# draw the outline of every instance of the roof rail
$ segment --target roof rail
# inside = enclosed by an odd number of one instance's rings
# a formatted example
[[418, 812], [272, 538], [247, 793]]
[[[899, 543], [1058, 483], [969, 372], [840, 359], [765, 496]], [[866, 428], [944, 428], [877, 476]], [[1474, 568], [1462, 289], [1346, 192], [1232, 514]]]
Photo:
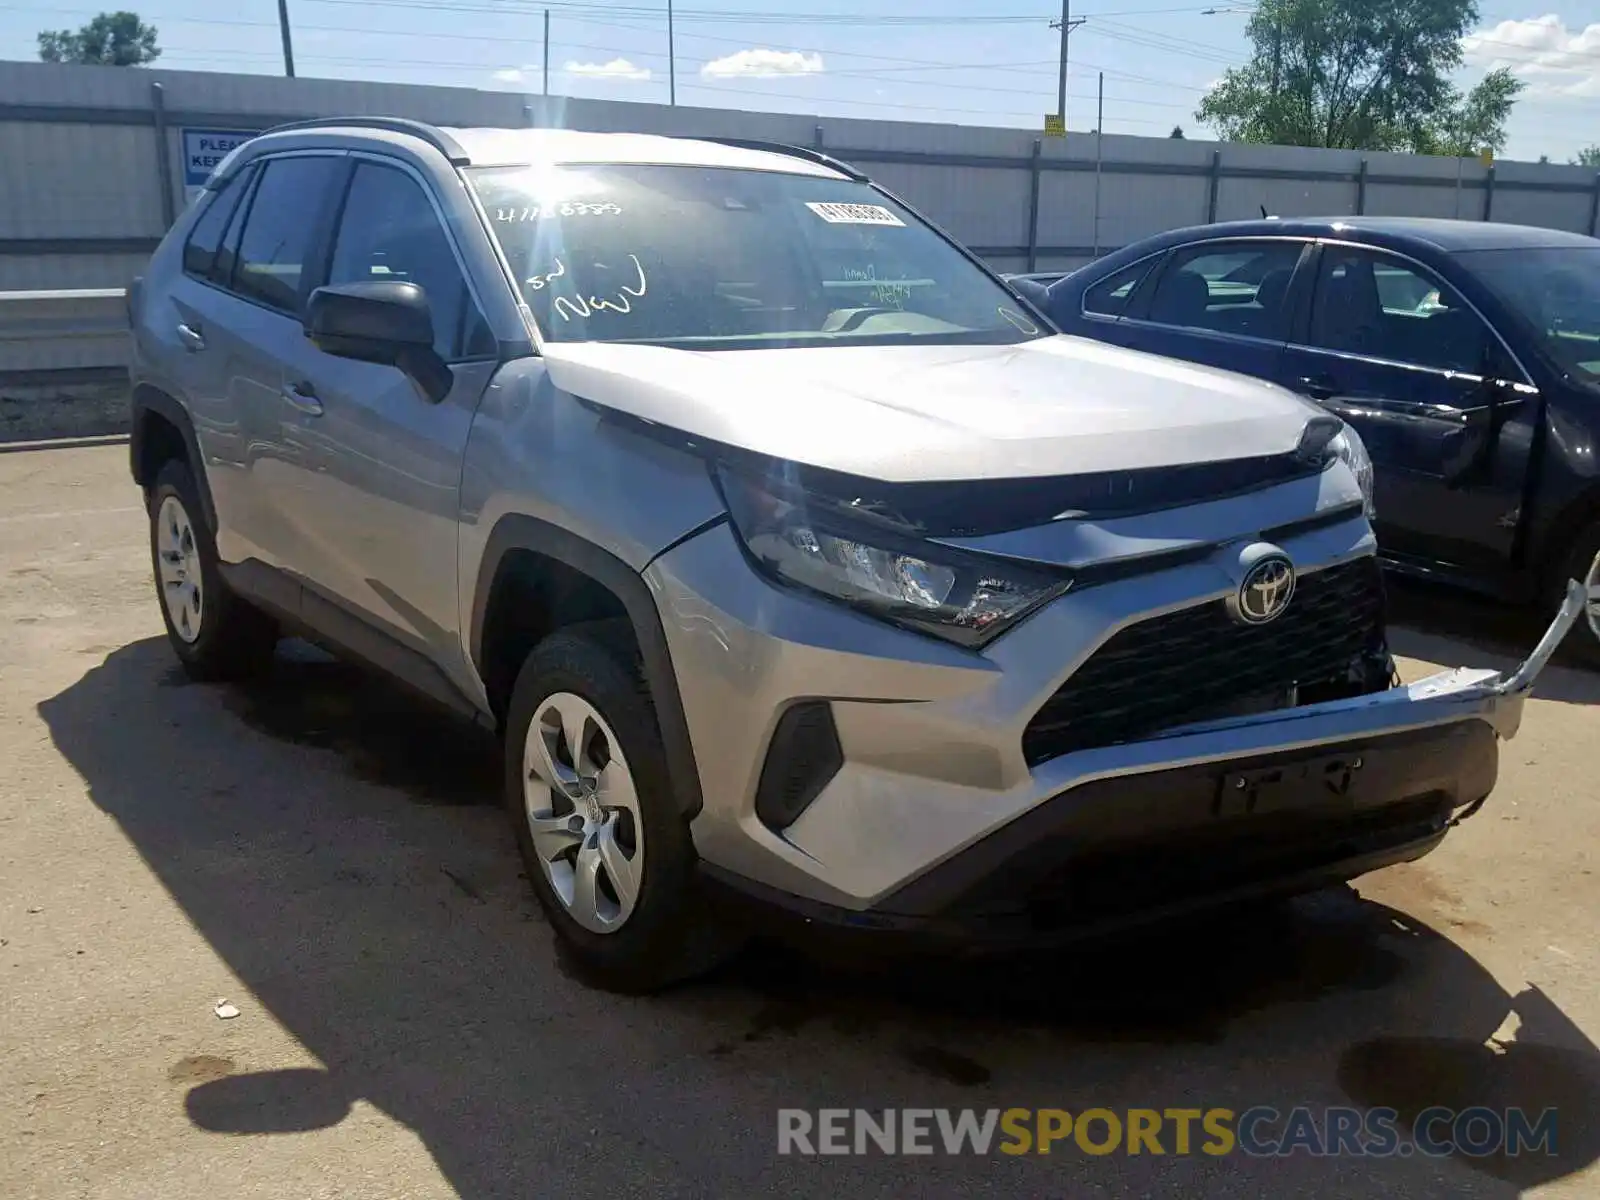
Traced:
[[376, 116], [341, 116], [310, 119], [277, 125], [264, 132], [270, 133], [343, 127], [369, 128], [410, 135], [428, 143], [441, 152], [454, 166], [470, 165], [470, 157], [459, 143], [437, 127], [424, 122], [403, 118]]
[[682, 135], [672, 135], [689, 139], [738, 148], [760, 151], [798, 158], [831, 168], [856, 181], [866, 181], [868, 176], [856, 168], [818, 150], [772, 141], [714, 136]]

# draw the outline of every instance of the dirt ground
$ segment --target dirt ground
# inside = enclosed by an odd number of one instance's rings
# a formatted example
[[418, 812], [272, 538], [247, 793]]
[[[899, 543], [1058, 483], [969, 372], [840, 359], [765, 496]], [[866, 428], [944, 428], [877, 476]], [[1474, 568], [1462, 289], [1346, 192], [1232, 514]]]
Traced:
[[[0, 452], [0, 1194], [17, 1197], [266, 1197], [938, 1195], [1291, 1197], [1593, 1195], [1600, 1186], [1599, 924], [1600, 676], [1558, 666], [1546, 672], [1488, 806], [1427, 859], [1297, 903], [1288, 911], [1094, 952], [978, 967], [930, 962], [879, 972], [824, 967], [768, 947], [750, 952], [711, 979], [650, 1000], [594, 992], [563, 971], [497, 811], [493, 745], [357, 672], [312, 654], [286, 655], [271, 678], [245, 688], [187, 685], [160, 635], [141, 512], [120, 445]], [[775, 1133], [779, 1107], [1247, 1107], [1295, 1105], [1557, 1107], [1558, 1153], [1477, 1159], [1125, 1156], [779, 1158]], [[1401, 590], [1396, 641], [1412, 676], [1434, 664], [1509, 663], [1537, 631], [1483, 605]]]

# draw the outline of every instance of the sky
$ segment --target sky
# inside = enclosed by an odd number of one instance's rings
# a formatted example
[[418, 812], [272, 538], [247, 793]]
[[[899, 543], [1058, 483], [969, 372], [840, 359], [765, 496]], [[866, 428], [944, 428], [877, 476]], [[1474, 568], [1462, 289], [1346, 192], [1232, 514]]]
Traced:
[[[549, 91], [562, 95], [667, 103], [672, 62], [679, 104], [856, 117], [1039, 128], [1056, 103], [1059, 3], [1047, 0], [675, 0], [674, 53], [669, 60], [665, 0], [289, 0], [297, 74], [535, 92], [544, 89], [543, 12], [550, 12]], [[1085, 19], [1071, 34], [1068, 128], [1085, 131], [1096, 125], [1097, 88], [1103, 75], [1105, 132], [1165, 137], [1176, 124], [1192, 137], [1208, 136], [1193, 112], [1208, 85], [1248, 57], [1248, 0], [1074, 0], [1072, 17]], [[1495, 66], [1509, 65], [1530, 84], [1514, 111], [1502, 159], [1565, 161], [1581, 147], [1600, 141], [1600, 0], [1517, 8], [1518, 0], [1487, 0], [1458, 82], [1467, 87]], [[281, 74], [277, 0], [119, 0], [159, 29], [163, 68]], [[31, 0], [0, 0], [0, 58], [33, 59], [38, 30], [78, 27], [100, 10]]]

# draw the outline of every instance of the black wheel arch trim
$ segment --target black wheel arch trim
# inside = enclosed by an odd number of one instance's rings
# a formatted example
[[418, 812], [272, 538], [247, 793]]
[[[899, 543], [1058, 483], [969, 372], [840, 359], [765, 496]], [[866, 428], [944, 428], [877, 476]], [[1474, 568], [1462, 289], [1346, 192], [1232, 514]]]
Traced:
[[507, 554], [524, 549], [558, 561], [604, 586], [621, 600], [640, 647], [644, 673], [658, 719], [675, 798], [683, 817], [692, 819], [703, 807], [699, 774], [677, 680], [658, 607], [642, 575], [617, 556], [559, 526], [527, 515], [511, 514], [498, 519], [489, 536], [478, 570], [470, 618], [469, 653], [480, 678], [486, 678], [483, 641], [486, 618], [495, 583]]
[[217, 518], [207, 476], [192, 421], [187, 411], [178, 400], [151, 384], [141, 383], [134, 387], [131, 398], [130, 468], [134, 481], [142, 488], [151, 487], [154, 477], [146, 478], [142, 467], [145, 441], [146, 412], [158, 415], [177, 429], [186, 446], [190, 470], [198, 490], [204, 523], [214, 537], [218, 531]]

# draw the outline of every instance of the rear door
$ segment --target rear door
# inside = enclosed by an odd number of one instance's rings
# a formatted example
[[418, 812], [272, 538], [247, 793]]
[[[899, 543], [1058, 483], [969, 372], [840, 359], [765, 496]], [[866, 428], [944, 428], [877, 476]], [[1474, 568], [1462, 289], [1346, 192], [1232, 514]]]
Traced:
[[1331, 243], [1323, 245], [1304, 335], [1284, 352], [1281, 381], [1348, 420], [1360, 433], [1374, 463], [1376, 478], [1376, 531], [1385, 552], [1473, 570], [1504, 566], [1512, 552], [1537, 411], [1536, 395], [1524, 373], [1480, 314], [1443, 279], [1419, 262], [1376, 248]]
[[1291, 324], [1290, 315], [1300, 265], [1312, 248], [1308, 241], [1287, 238], [1219, 239], [1174, 248], [1152, 279], [1141, 287], [1118, 322], [1116, 341], [1138, 349], [1274, 380]]
[[203, 447], [207, 436], [228, 447], [226, 457], [210, 469], [214, 492], [219, 493], [220, 552], [226, 561], [256, 560], [292, 572], [303, 569], [308, 554], [284, 520], [285, 466], [303, 453], [295, 437], [297, 402], [287, 388], [316, 353], [302, 331], [304, 269], [325, 237], [327, 209], [346, 164], [342, 153], [276, 155], [257, 163], [249, 191], [243, 195], [203, 287], [183, 299], [185, 324], [200, 341], [217, 401], [211, 413], [196, 416]]
[[157, 327], [144, 331], [164, 343], [162, 359], [180, 391], [192, 419], [219, 522], [218, 543], [222, 557], [231, 562], [245, 556], [233, 531], [240, 524], [245, 497], [238, 485], [246, 444], [229, 399], [230, 299], [217, 281], [227, 278], [244, 210], [255, 180], [255, 165], [240, 170], [221, 190], [207, 198], [182, 252], [182, 276], [170, 289], [171, 311], [163, 311]]

